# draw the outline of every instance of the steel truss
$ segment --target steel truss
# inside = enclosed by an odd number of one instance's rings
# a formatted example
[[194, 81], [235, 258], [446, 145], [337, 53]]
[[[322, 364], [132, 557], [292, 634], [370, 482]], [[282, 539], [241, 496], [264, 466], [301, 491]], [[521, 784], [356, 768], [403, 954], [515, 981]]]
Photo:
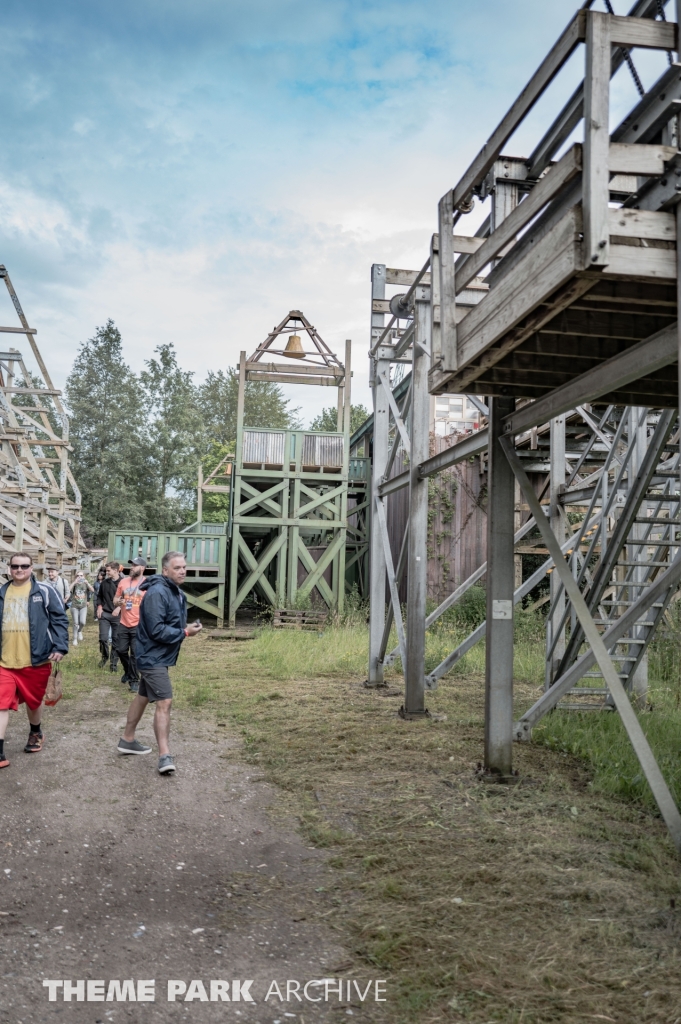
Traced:
[[[384, 666], [399, 655], [405, 675], [404, 717], [426, 716], [425, 694], [480, 639], [486, 639], [485, 765], [489, 774], [503, 779], [512, 773], [512, 739], [530, 739], [532, 726], [561, 701], [619, 713], [676, 846], [681, 853], [681, 818], [640, 726], [633, 704], [644, 701], [647, 682], [646, 651], [681, 580], [679, 380], [666, 369], [679, 361], [677, 237], [681, 237], [676, 114], [681, 92], [678, 64], [665, 72], [613, 134], [609, 135], [609, 79], [637, 46], [664, 51], [678, 50], [678, 25], [656, 20], [659, 4], [640, 0], [625, 18], [582, 8], [458, 184], [442, 198], [428, 258], [420, 271], [393, 270], [380, 264], [372, 267], [371, 379], [374, 397], [370, 611], [369, 685], [382, 685]], [[488, 481], [488, 561], [427, 617], [424, 605], [428, 476], [486, 450]], [[513, 721], [513, 610], [548, 573], [546, 692], [517, 722]], [[585, 80], [526, 161], [502, 156], [503, 146], [579, 44], [585, 44]], [[481, 577], [486, 576], [487, 620], [428, 675], [425, 671], [425, 631]], [[427, 393], [485, 395], [489, 426], [429, 459]], [[398, 558], [394, 561], [386, 530], [386, 501], [398, 488], [409, 487], [409, 520]], [[454, 233], [459, 219], [473, 207], [474, 198], [491, 200], [491, 212], [474, 237]], [[538, 570], [522, 582], [516, 579], [517, 558], [534, 551], [547, 556]], [[582, 119], [585, 139], [553, 164], [552, 159]], [[411, 363], [411, 375], [398, 400], [393, 367]], [[399, 447], [409, 455], [409, 470], [391, 478], [390, 472]], [[399, 585], [407, 577], [406, 615], [399, 602]], [[399, 643], [388, 650], [393, 622]], [[387, 298], [386, 285], [407, 288]]]

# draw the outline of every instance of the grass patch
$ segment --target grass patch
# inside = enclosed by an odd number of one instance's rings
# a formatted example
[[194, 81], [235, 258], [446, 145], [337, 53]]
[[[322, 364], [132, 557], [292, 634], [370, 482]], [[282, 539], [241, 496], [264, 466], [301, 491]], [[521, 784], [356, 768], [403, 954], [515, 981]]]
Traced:
[[[541, 1024], [599, 1018], [669, 1024], [681, 999], [681, 927], [669, 899], [681, 900], [677, 861], [662, 822], [639, 801], [613, 800], [607, 789], [592, 785], [599, 774], [562, 744], [519, 744], [514, 752], [522, 783], [512, 788], [485, 785], [475, 773], [483, 752], [483, 652], [476, 648], [428, 700], [434, 720], [406, 723], [395, 714], [402, 700], [401, 680], [395, 667], [386, 690], [365, 690], [367, 628], [340, 625], [317, 634], [263, 630], [251, 642], [221, 642], [200, 638], [187, 645], [174, 676], [177, 707], [196, 708], [235, 725], [243, 745], [228, 756], [246, 760], [280, 788], [282, 803], [294, 810], [309, 844], [329, 850], [329, 882], [319, 894], [320, 921], [337, 929], [354, 963], [348, 976], [388, 978], [389, 1003], [372, 1007], [372, 1022], [395, 1024], [445, 1022]], [[543, 675], [543, 657], [536, 638], [536, 617], [519, 618], [515, 656], [518, 707], [526, 707], [536, 698]], [[428, 635], [428, 659], [447, 653], [466, 627], [454, 621]], [[594, 716], [578, 728], [612, 727], [614, 717]]]

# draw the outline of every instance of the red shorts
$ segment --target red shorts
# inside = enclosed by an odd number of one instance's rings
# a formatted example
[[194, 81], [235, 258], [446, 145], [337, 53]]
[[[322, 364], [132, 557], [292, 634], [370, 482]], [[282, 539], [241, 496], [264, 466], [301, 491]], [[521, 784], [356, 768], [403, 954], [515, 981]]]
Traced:
[[36, 710], [42, 703], [52, 669], [52, 664], [48, 663], [37, 667], [31, 666], [20, 669], [10, 669], [0, 666], [0, 710], [6, 709], [16, 711], [20, 703], [26, 703], [31, 710]]

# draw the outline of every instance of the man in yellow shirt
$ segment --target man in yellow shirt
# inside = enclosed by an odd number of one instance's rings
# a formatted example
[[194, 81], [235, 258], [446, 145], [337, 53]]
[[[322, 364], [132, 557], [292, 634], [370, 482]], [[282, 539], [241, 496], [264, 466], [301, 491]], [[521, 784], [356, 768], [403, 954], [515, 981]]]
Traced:
[[10, 710], [17, 711], [19, 703], [26, 703], [30, 727], [29, 737], [24, 750], [30, 754], [42, 750], [41, 710], [45, 692], [53, 663], [59, 662], [68, 651], [68, 621], [62, 600], [54, 588], [48, 584], [36, 580], [32, 572], [32, 557], [24, 552], [11, 554], [9, 562], [10, 582], [0, 587], [0, 769], [10, 765], [4, 753], [4, 740]]

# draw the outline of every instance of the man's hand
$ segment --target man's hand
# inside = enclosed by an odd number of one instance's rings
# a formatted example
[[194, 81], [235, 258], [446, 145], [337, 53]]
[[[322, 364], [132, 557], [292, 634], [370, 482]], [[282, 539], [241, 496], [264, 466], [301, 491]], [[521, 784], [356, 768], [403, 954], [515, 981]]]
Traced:
[[60, 662], [64, 658], [64, 654], [60, 652], [54, 651], [49, 656], [48, 660], [55, 663]]
[[119, 606], [117, 609], [116, 607], [112, 613], [113, 618], [114, 617], [119, 617], [121, 612], [121, 608]]
[[203, 628], [201, 622], [197, 623], [194, 623], [186, 627], [186, 632], [187, 636], [194, 636], [198, 634]]
[[103, 609], [101, 605], [97, 607], [96, 612], [96, 617], [101, 620]]

